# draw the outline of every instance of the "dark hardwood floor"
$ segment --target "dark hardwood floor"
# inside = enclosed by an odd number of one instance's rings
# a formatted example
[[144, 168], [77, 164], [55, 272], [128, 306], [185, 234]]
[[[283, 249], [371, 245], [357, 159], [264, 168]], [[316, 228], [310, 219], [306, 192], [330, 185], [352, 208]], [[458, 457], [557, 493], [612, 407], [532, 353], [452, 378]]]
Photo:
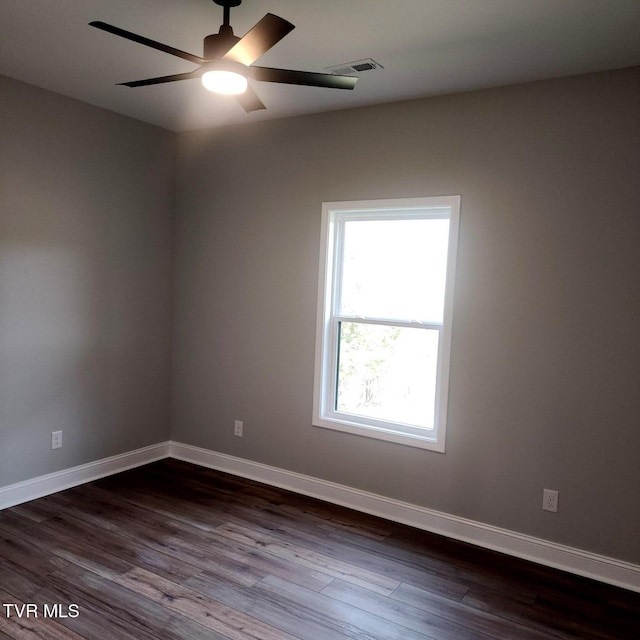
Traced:
[[640, 595], [577, 577], [260, 484], [172, 460], [168, 460], [91, 483], [0, 512], [0, 639], [97, 640], [197, 639], [332, 640], [337, 639], [396, 640], [455, 640], [640, 639]]

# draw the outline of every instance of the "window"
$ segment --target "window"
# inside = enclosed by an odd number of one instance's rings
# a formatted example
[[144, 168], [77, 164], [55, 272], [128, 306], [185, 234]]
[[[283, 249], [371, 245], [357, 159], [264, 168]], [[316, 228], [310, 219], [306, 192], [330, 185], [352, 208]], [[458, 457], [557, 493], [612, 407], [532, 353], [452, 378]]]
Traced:
[[452, 295], [460, 197], [451, 196], [380, 201], [323, 203], [313, 425], [444, 452], [451, 329]]

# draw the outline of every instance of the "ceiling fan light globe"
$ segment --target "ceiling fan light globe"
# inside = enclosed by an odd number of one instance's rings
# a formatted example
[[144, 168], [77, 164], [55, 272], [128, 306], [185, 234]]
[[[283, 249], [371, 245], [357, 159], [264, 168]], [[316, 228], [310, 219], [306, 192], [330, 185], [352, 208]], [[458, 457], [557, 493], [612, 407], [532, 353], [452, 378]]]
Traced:
[[208, 90], [217, 93], [227, 95], [238, 95], [244, 93], [247, 88], [247, 78], [240, 74], [232, 71], [224, 70], [212, 70], [205, 72], [202, 76], [202, 84]]

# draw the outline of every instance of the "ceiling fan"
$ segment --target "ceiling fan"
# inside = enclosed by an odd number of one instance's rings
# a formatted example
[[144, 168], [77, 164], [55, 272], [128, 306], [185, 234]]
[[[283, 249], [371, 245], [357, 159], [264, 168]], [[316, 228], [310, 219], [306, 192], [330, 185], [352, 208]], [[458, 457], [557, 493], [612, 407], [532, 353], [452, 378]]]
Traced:
[[212, 0], [224, 8], [223, 22], [218, 33], [204, 37], [203, 58], [100, 21], [88, 23], [93, 27], [198, 64], [198, 68], [190, 72], [121, 83], [129, 88], [199, 78], [206, 88], [217, 93], [232, 95], [247, 112], [266, 108], [247, 80], [342, 89], [353, 89], [357, 81], [356, 77], [332, 74], [253, 66], [254, 62], [296, 27], [290, 22], [271, 13], [267, 14], [241, 38], [235, 36], [230, 25], [230, 9], [241, 4], [242, 0]]

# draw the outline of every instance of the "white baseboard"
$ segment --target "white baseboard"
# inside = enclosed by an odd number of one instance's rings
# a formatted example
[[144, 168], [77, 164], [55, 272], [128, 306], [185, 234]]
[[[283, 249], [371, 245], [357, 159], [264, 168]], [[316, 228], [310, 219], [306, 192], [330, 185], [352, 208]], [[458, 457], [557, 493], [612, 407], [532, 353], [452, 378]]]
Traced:
[[170, 442], [164, 442], [67, 469], [56, 472], [0, 488], [0, 510], [101, 478], [168, 457], [170, 448]]
[[171, 441], [161, 443], [0, 488], [0, 510], [100, 478], [170, 457], [257, 481], [438, 534], [634, 591], [640, 592], [640, 565], [626, 562], [507, 530], [316, 478], [217, 452], [176, 442]]
[[181, 443], [171, 442], [170, 447], [170, 457], [240, 476], [340, 505], [424, 530], [586, 577], [635, 591], [640, 593], [640, 566], [626, 562], [481, 523], [320, 479]]

